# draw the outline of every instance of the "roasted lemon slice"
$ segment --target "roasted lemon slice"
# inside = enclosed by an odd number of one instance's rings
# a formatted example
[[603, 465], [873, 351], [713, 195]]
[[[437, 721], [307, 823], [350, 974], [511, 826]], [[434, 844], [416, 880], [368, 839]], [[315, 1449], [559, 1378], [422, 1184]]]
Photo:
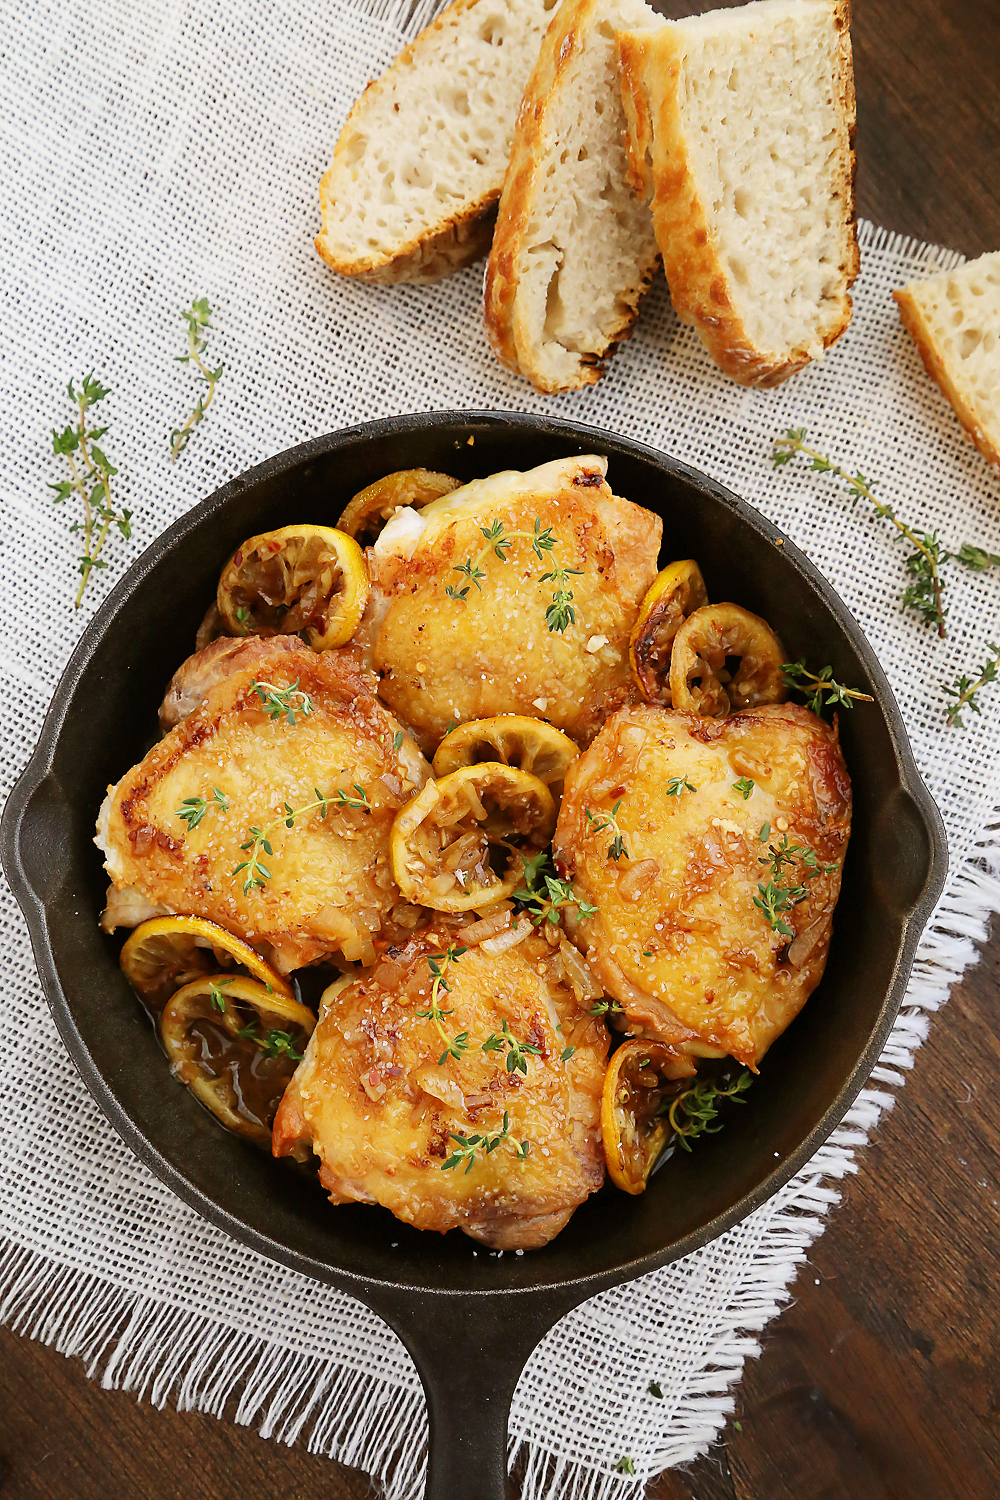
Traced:
[[[523, 857], [532, 857], [551, 842], [557, 811], [550, 791], [538, 777], [500, 763], [484, 762], [460, 768], [438, 780], [431, 780], [396, 816], [391, 835], [391, 857], [394, 876], [406, 900], [449, 914], [483, 909], [512, 896], [523, 875]], [[494, 867], [494, 859], [502, 868], [502, 875]]]
[[207, 973], [232, 964], [239, 965], [263, 985], [288, 1001], [294, 998], [291, 988], [254, 949], [225, 929], [208, 920], [196, 916], [174, 915], [150, 919], [137, 926], [124, 945], [120, 958], [121, 967], [131, 985], [151, 1008], [160, 1009], [177, 990]]
[[266, 1144], [270, 1141], [270, 1122], [316, 1023], [312, 1011], [293, 999], [273, 993], [255, 980], [224, 974], [205, 974], [178, 990], [167, 1003], [160, 1018], [160, 1034], [175, 1073], [227, 1128]]
[[296, 524], [255, 536], [243, 543], [223, 570], [217, 590], [217, 605], [229, 632], [234, 635], [299, 634], [315, 652], [343, 646], [354, 635], [369, 595], [369, 580], [363, 554], [355, 539], [334, 528]]
[[672, 1131], [667, 1113], [670, 1101], [676, 1094], [675, 1080], [693, 1076], [696, 1070], [691, 1060], [659, 1042], [636, 1039], [624, 1042], [611, 1057], [604, 1083], [601, 1116], [602, 1140], [609, 1174], [616, 1185], [629, 1194], [637, 1195], [644, 1191], [650, 1174]]
[[703, 578], [696, 562], [689, 559], [671, 563], [660, 572], [643, 600], [637, 620], [630, 636], [629, 648], [631, 668], [647, 701], [671, 706], [669, 671], [673, 641], [684, 620], [694, 611], [709, 603]]
[[781, 668], [788, 658], [779, 639], [764, 620], [735, 604], [723, 603], [699, 607], [686, 619], [674, 637], [670, 665], [670, 690], [674, 709], [711, 717], [724, 717], [732, 711], [786, 701], [789, 693]]
[[450, 732], [440, 744], [433, 760], [434, 775], [440, 778], [462, 767], [484, 762], [502, 763], [527, 772], [545, 783], [555, 796], [560, 796], [567, 768], [579, 754], [578, 746], [568, 736], [545, 722], [521, 715], [503, 715], [465, 723]]
[[387, 521], [401, 508], [421, 509], [429, 503], [461, 487], [460, 482], [448, 475], [420, 468], [389, 473], [354, 496], [345, 508], [337, 524], [340, 531], [357, 540], [361, 546], [372, 545]]

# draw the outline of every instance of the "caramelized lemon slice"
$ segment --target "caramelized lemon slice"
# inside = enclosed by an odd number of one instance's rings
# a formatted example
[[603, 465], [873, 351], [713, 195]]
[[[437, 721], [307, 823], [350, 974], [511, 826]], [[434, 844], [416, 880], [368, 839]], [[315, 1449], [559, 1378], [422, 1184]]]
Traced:
[[406, 507], [421, 509], [430, 502], [461, 488], [460, 482], [448, 475], [420, 468], [389, 473], [354, 496], [345, 508], [337, 524], [340, 531], [357, 540], [361, 546], [372, 545], [386, 522], [400, 509]]
[[174, 1073], [227, 1128], [268, 1145], [271, 1120], [316, 1023], [312, 1011], [295, 1000], [272, 992], [258, 982], [229, 974], [205, 974], [178, 990], [167, 1003], [160, 1018], [160, 1034]]
[[433, 760], [434, 775], [440, 778], [462, 767], [484, 762], [502, 763], [527, 772], [545, 783], [555, 796], [560, 796], [567, 768], [579, 754], [578, 746], [566, 735], [547, 723], [525, 716], [511, 714], [467, 722], [452, 730], [440, 744]]
[[671, 707], [669, 672], [673, 641], [685, 618], [708, 602], [707, 591], [698, 564], [691, 559], [672, 562], [660, 572], [643, 600], [629, 643], [630, 664], [641, 690], [648, 701]]
[[602, 1139], [608, 1171], [614, 1183], [625, 1192], [636, 1196], [644, 1191], [650, 1174], [672, 1131], [667, 1114], [667, 1107], [677, 1091], [673, 1086], [675, 1080], [692, 1076], [696, 1070], [690, 1059], [677, 1053], [662, 1042], [635, 1039], [623, 1042], [610, 1059], [603, 1090], [601, 1116]]
[[[426, 785], [398, 814], [392, 828], [390, 848], [393, 874], [406, 900], [449, 914], [483, 909], [511, 896], [523, 876], [523, 858], [531, 858], [550, 843], [557, 813], [551, 792], [538, 777], [500, 763], [486, 762], [462, 767]], [[503, 869], [498, 874], [494, 861]]]
[[160, 1009], [178, 989], [207, 973], [232, 964], [239, 965], [264, 987], [269, 986], [275, 995], [291, 1001], [294, 997], [290, 987], [252, 947], [217, 924], [196, 916], [175, 915], [150, 919], [137, 926], [124, 945], [120, 958], [121, 967], [131, 985], [151, 1008]]
[[295, 524], [252, 537], [242, 544], [223, 570], [217, 590], [217, 604], [228, 631], [235, 635], [299, 634], [315, 652], [343, 646], [353, 636], [364, 611], [369, 592], [368, 574], [362, 551], [353, 538], [333, 528]]
[[684, 622], [674, 637], [670, 665], [670, 690], [674, 709], [711, 717], [723, 717], [734, 711], [788, 700], [788, 689], [781, 669], [787, 657], [779, 639], [764, 620], [735, 604], [723, 603], [698, 608]]

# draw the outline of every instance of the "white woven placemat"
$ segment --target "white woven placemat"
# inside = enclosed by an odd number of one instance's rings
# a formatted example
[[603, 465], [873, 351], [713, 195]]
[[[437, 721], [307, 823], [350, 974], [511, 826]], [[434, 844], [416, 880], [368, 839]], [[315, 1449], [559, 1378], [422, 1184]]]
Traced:
[[[998, 480], [967, 443], [898, 324], [888, 289], [954, 258], [865, 228], [854, 326], [829, 357], [773, 393], [744, 391], [724, 379], [672, 313], [662, 281], [647, 298], [638, 331], [595, 390], [567, 398], [540, 398], [493, 363], [480, 327], [481, 266], [431, 289], [376, 290], [334, 278], [314, 255], [317, 185], [350, 102], [405, 40], [385, 3], [131, 0], [0, 0], [5, 52], [0, 169], [2, 340], [7, 438], [1, 446], [0, 659], [5, 710], [0, 791], [10, 786], [33, 747], [48, 699], [86, 616], [113, 578], [169, 521], [230, 476], [293, 443], [370, 416], [428, 408], [493, 407], [557, 413], [617, 429], [697, 464], [753, 501], [803, 547], [838, 588], [873, 641], [900, 701], [921, 769], [946, 818], [954, 868], [947, 895], [925, 940], [903, 1013], [869, 1090], [809, 1168], [744, 1224], [684, 1262], [597, 1299], [562, 1321], [533, 1356], [515, 1398], [510, 1445], [527, 1457], [526, 1495], [638, 1497], [646, 1477], [705, 1448], [732, 1408], [727, 1391], [782, 1301], [852, 1162], [947, 993], [1000, 901], [995, 810], [1000, 799], [1000, 691], [965, 733], [944, 726], [941, 686], [996, 638], [1000, 579], [952, 571], [950, 637], [944, 644], [899, 611], [903, 550], [825, 477], [769, 465], [770, 438], [787, 425], [806, 425], [819, 443], [878, 477], [906, 515], [955, 546], [968, 537], [1000, 552]], [[5, 886], [0, 907], [5, 1002], [0, 1010], [0, 1317], [83, 1358], [106, 1382], [220, 1413], [238, 1391], [237, 1419], [386, 1477], [393, 1498], [419, 1493], [426, 1422], [416, 1373], [395, 1337], [361, 1306], [249, 1253], [200, 1220], [135, 1162], [97, 1111], [65, 1055], [40, 994], [23, 923]], [[45, 485], [62, 476], [49, 451], [49, 429], [70, 419], [64, 384], [92, 368], [114, 389], [104, 406], [120, 495], [136, 514], [133, 542], [115, 542], [79, 616], [70, 609], [76, 546]], [[227, 368], [210, 415], [177, 465], [168, 460], [168, 434], [193, 400], [178, 313], [200, 294], [217, 310], [210, 350]], [[614, 1473], [624, 1453], [635, 1461], [635, 1479]]]

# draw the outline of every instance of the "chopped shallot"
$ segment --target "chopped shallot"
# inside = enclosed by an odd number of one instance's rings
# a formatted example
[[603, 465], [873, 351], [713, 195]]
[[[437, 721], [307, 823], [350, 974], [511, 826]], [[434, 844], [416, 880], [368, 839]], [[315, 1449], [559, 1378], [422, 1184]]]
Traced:
[[482, 950], [494, 956], [510, 950], [526, 939], [533, 931], [530, 919], [522, 917], [513, 927], [497, 936], [488, 939], [481, 944]]
[[581, 1003], [585, 1000], [600, 998], [604, 992], [602, 986], [598, 983], [589, 967], [577, 949], [563, 937], [560, 941], [560, 952], [565, 973], [577, 999]]

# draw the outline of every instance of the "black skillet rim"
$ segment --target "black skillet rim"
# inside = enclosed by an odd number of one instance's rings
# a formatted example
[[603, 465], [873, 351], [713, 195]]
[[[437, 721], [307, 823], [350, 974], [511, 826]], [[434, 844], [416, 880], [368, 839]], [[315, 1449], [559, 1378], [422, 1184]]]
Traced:
[[[538, 1298], [571, 1291], [573, 1303], [648, 1273], [693, 1252], [744, 1220], [797, 1174], [836, 1128], [868, 1079], [886, 1041], [900, 1007], [919, 938], [942, 892], [948, 869], [946, 834], [941, 814], [919, 775], [895, 698], [872, 646], [832, 586], [783, 532], [724, 485], [666, 453], [605, 429], [530, 413], [487, 410], [448, 410], [383, 417], [317, 437], [272, 457], [232, 478], [172, 523], [136, 559], [87, 624], [55, 689], [36, 747], [9, 796], [0, 829], [0, 856], [6, 877], [25, 916], [43, 990], [63, 1042], [88, 1089], [114, 1128], [141, 1162], [199, 1214], [238, 1241], [277, 1263], [371, 1301], [380, 1289], [457, 1298]], [[904, 918], [893, 980], [867, 1044], [829, 1108], [795, 1150], [781, 1160], [761, 1183], [723, 1213], [665, 1249], [577, 1278], [542, 1281], [533, 1286], [486, 1289], [433, 1288], [328, 1266], [275, 1241], [223, 1209], [196, 1188], [160, 1154], [115, 1099], [77, 1029], [54, 962], [48, 933], [49, 913], [27, 878], [20, 856], [20, 828], [29, 803], [52, 766], [60, 732], [81, 673], [102, 636], [138, 585], [202, 518], [264, 479], [347, 445], [424, 426], [513, 426], [601, 450], [625, 449], [722, 501], [745, 525], [782, 547], [786, 557], [821, 597], [863, 662], [890, 735], [901, 785], [918, 810], [928, 836], [930, 856], [924, 888]]]

